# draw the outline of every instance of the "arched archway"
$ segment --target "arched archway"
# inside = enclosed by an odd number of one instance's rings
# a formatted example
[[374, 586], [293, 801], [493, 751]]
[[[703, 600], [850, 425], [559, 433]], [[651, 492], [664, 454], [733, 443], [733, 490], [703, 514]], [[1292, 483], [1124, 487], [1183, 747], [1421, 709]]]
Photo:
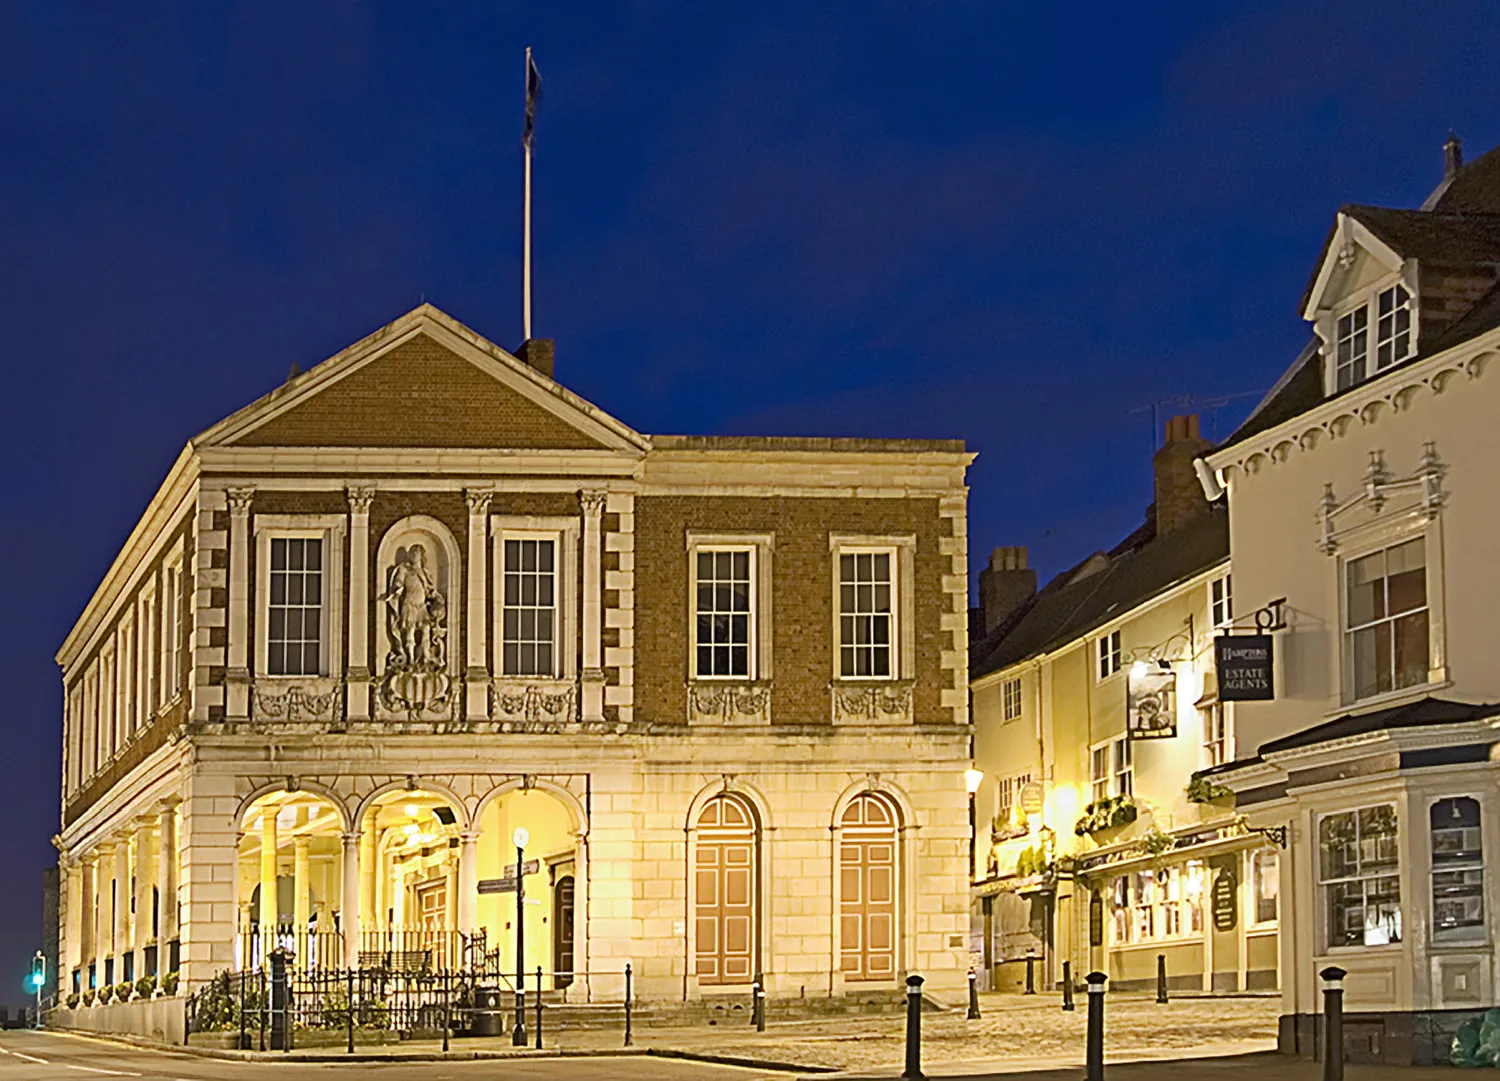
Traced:
[[696, 832], [693, 861], [694, 973], [700, 985], [746, 984], [754, 979], [758, 965], [760, 929], [760, 823], [753, 804], [738, 794], [725, 791], [704, 802], [693, 825]]
[[839, 912], [839, 971], [846, 982], [883, 981], [897, 978], [901, 919], [902, 873], [899, 838], [901, 819], [897, 803], [882, 794], [865, 790], [846, 802], [836, 823]]
[[465, 947], [459, 908], [469, 821], [463, 802], [439, 784], [386, 785], [366, 797], [359, 810], [360, 922], [359, 958], [384, 966], [406, 970], [454, 968], [465, 962]]
[[273, 949], [289, 950], [299, 967], [338, 966], [343, 958], [340, 929], [348, 915], [344, 911], [342, 840], [347, 820], [344, 806], [328, 792], [281, 789], [253, 794], [242, 803], [238, 819], [241, 832], [238, 847], [236, 892], [237, 908], [236, 960], [241, 968], [258, 967]]

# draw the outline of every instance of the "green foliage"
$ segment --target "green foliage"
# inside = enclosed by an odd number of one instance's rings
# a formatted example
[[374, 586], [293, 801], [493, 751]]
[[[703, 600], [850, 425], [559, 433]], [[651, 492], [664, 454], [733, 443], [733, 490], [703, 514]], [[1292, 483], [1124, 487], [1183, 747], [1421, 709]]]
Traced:
[[1018, 855], [1016, 865], [1016, 873], [1020, 878], [1043, 873], [1046, 868], [1046, 862], [1044, 854], [1040, 848], [1034, 846], [1022, 850]]
[[83, 1005], [87, 1006], [91, 1006], [96, 1002], [97, 993], [95, 989], [90, 989], [83, 992], [81, 998]]
[[1213, 782], [1200, 774], [1194, 774], [1186, 787], [1185, 792], [1188, 800], [1193, 803], [1205, 804], [1217, 801], [1228, 800], [1232, 806], [1234, 793], [1231, 789]]
[[114, 991], [116, 1000], [122, 1003], [130, 1001], [136, 985], [129, 981], [123, 981], [115, 985]]
[[1463, 1068], [1490, 1067], [1500, 1066], [1500, 1009], [1489, 1009], [1479, 1018], [1471, 1018], [1461, 1024], [1451, 1043], [1449, 1061], [1452, 1066]]
[[1106, 829], [1123, 827], [1135, 821], [1138, 815], [1138, 811], [1131, 797], [1126, 795], [1105, 798], [1087, 805], [1082, 816], [1075, 823], [1075, 835], [1082, 836], [1095, 833]]
[[177, 990], [180, 978], [179, 972], [174, 970], [165, 974], [161, 980], [161, 989], [165, 995], [174, 995]]
[[104, 984], [97, 989], [96, 996], [96, 1002], [100, 1005], [108, 1004], [113, 994], [115, 989], [113, 985]]
[[135, 989], [139, 998], [150, 998], [156, 989], [157, 981], [157, 977], [153, 974], [144, 976], [139, 979], [135, 982]]
[[1171, 836], [1154, 827], [1140, 838], [1139, 844], [1146, 854], [1153, 857], [1163, 855], [1174, 847], [1175, 841]]
[[75, 1009], [80, 1005], [81, 999], [81, 995], [77, 992], [67, 995], [66, 1004], [69, 1009]]
[[224, 972], [200, 991], [196, 1000], [193, 1027], [195, 1031], [225, 1031], [240, 1028], [243, 1010], [246, 1028], [258, 1026], [262, 1003], [260, 981], [251, 973], [242, 975], [243, 987], [239, 981], [231, 982], [230, 973]]

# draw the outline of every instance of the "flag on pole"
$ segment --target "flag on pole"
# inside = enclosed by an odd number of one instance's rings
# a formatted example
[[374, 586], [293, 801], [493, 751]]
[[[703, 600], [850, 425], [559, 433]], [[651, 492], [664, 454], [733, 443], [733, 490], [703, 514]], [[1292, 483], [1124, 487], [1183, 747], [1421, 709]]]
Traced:
[[526, 78], [525, 121], [523, 140], [524, 147], [529, 150], [532, 146], [536, 109], [536, 104], [540, 98], [542, 85], [540, 75], [531, 53], [531, 49], [528, 46], [526, 57], [527, 68]]

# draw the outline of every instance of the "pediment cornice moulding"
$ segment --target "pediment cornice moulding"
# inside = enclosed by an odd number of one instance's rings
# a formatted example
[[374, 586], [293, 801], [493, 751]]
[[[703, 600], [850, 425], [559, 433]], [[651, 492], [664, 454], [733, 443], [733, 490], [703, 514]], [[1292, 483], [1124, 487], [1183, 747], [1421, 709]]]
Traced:
[[1331, 442], [1376, 425], [1388, 414], [1406, 412], [1423, 395], [1436, 397], [1479, 379], [1500, 353], [1500, 328], [1458, 347], [1377, 378], [1285, 422], [1226, 449], [1206, 456], [1207, 463], [1226, 477], [1255, 475], [1269, 466], [1284, 464], [1298, 455], [1313, 452], [1324, 442]]

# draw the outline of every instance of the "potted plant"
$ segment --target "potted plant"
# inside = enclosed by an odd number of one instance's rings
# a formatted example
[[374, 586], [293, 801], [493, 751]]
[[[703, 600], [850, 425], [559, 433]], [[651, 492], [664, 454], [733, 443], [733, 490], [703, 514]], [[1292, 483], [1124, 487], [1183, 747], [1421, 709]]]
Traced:
[[177, 990], [179, 982], [179, 972], [174, 970], [163, 975], [161, 982], [161, 990], [164, 995], [170, 996], [175, 994]]
[[105, 1005], [109, 1003], [114, 991], [113, 985], [105, 984], [100, 986], [97, 990], [96, 1002], [100, 1005]]
[[1185, 789], [1188, 802], [1228, 807], [1233, 807], [1235, 800], [1233, 791], [1208, 779], [1200, 774], [1194, 773]]
[[81, 999], [84, 1006], [91, 1006], [95, 1003], [96, 997], [96, 992], [93, 988], [82, 992]]
[[135, 988], [133, 983], [129, 981], [123, 981], [115, 986], [115, 997], [118, 1002], [124, 1003], [130, 1001]]
[[66, 1000], [66, 1004], [69, 1009], [77, 1009], [81, 1002], [81, 997], [80, 993], [75, 992], [68, 995]]
[[142, 977], [136, 981], [135, 986], [136, 993], [139, 998], [146, 999], [152, 997], [157, 985], [157, 978], [155, 974], [151, 974]]
[[1075, 822], [1075, 836], [1095, 835], [1105, 831], [1122, 828], [1134, 822], [1138, 816], [1138, 811], [1131, 797], [1126, 794], [1102, 799], [1086, 805], [1082, 816]]

